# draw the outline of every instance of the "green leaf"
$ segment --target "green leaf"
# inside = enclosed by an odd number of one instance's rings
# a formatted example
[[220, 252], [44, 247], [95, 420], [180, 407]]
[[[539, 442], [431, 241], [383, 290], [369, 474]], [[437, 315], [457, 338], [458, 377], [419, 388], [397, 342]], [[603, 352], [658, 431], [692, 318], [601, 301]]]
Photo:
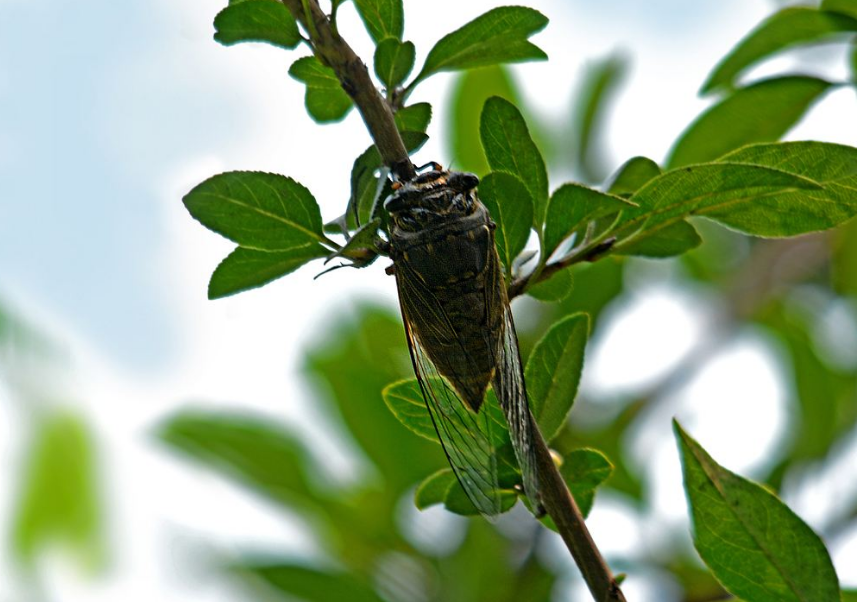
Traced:
[[530, 286], [526, 289], [526, 293], [536, 299], [545, 302], [558, 302], [568, 297], [573, 290], [574, 284], [574, 280], [570, 269], [566, 268], [559, 271], [546, 280], [542, 281]]
[[566, 455], [560, 468], [560, 473], [567, 484], [584, 517], [588, 516], [592, 508], [597, 487], [609, 478], [613, 471], [613, 464], [600, 452], [593, 449], [577, 449]]
[[370, 35], [376, 44], [389, 37], [401, 39], [403, 32], [404, 20], [402, 0], [354, 0], [354, 4]]
[[335, 602], [345, 600], [352, 602], [387, 602], [375, 592], [374, 588], [361, 577], [347, 572], [321, 570], [316, 568], [291, 564], [269, 564], [245, 563], [233, 565], [233, 569], [240, 574], [253, 577], [256, 582], [260, 580], [275, 590], [284, 594], [290, 599], [298, 598], [307, 602]]
[[670, 168], [713, 160], [730, 151], [751, 143], [775, 141], [788, 131], [821, 96], [832, 87], [830, 83], [816, 78], [800, 76], [788, 76], [765, 80], [739, 90], [705, 112], [685, 131], [676, 143], [667, 162]]
[[383, 183], [376, 174], [384, 163], [376, 146], [372, 145], [354, 161], [351, 172], [351, 196], [348, 203], [347, 216], [348, 222], [352, 228], [358, 225], [367, 223], [371, 218], [372, 211], [381, 192]]
[[562, 427], [574, 402], [582, 370], [586, 343], [589, 331], [589, 319], [586, 314], [578, 313], [559, 320], [545, 334], [533, 349], [527, 362], [525, 372], [525, 380], [533, 414], [546, 441], [553, 439]]
[[238, 247], [219, 264], [213, 273], [209, 282], [208, 299], [217, 299], [262, 286], [294, 271], [311, 260], [327, 256], [330, 250], [316, 243], [299, 247], [295, 247], [285, 251], [263, 251]]
[[486, 102], [481, 115], [480, 124], [480, 137], [491, 170], [507, 172], [515, 175], [524, 182], [532, 195], [533, 203], [533, 227], [540, 233], [544, 222], [548, 195], [548, 182], [546, 168], [541, 154], [530, 136], [526, 123], [517, 108], [508, 101], [498, 97], [491, 97]]
[[418, 82], [438, 72], [459, 69], [467, 69], [497, 64], [546, 59], [547, 55], [541, 49], [529, 42], [528, 38], [545, 27], [549, 20], [537, 11], [526, 7], [511, 6], [492, 9], [459, 29], [445, 36], [437, 42], [428, 55], [421, 71], [413, 83]]
[[841, 602], [857, 602], [857, 589], [843, 589], [841, 593]]
[[544, 240], [545, 256], [550, 257], [556, 250], [562, 242], [574, 233], [585, 229], [588, 223], [596, 219], [617, 213], [634, 205], [620, 197], [600, 192], [578, 184], [567, 183], [556, 190], [549, 200], [546, 215]]
[[[818, 182], [778, 169], [757, 165], [745, 164], [731, 161], [685, 167], [667, 172], [652, 180], [629, 199], [639, 207], [625, 209], [617, 226], [625, 233], [635, 229], [639, 238], [654, 231], [668, 227], [690, 215], [702, 215], [723, 222], [740, 231], [759, 236], [785, 236], [808, 230], [801, 214], [829, 211], [826, 203], [811, 202], [813, 198], [824, 198], [825, 192]], [[621, 241], [613, 248], [618, 251], [632, 243], [633, 237]]]
[[39, 554], [59, 544], [67, 546], [84, 568], [92, 570], [103, 564], [104, 556], [101, 511], [95, 463], [95, 451], [91, 435], [85, 423], [76, 416], [62, 411], [41, 419], [27, 452], [22, 491], [19, 496], [12, 524], [12, 544], [16, 556], [28, 566], [34, 567]]
[[446, 138], [450, 144], [446, 154], [455, 158], [456, 166], [460, 169], [482, 175], [490, 170], [480, 139], [479, 128], [481, 112], [487, 99], [493, 96], [499, 96], [517, 105], [519, 95], [505, 67], [497, 65], [468, 70], [456, 75], [456, 79], [451, 96], [450, 106], [447, 111], [451, 118], [446, 121]]
[[576, 138], [574, 161], [582, 176], [586, 181], [593, 182], [601, 181], [606, 174], [602, 172], [604, 161], [602, 150], [599, 146], [601, 130], [607, 106], [615, 96], [621, 82], [628, 70], [628, 61], [622, 56], [610, 56], [587, 66], [582, 87], [575, 101], [573, 131]]
[[[456, 480], [450, 487], [447, 493], [444, 503], [447, 510], [456, 514], [464, 516], [477, 516], [479, 512], [467, 496], [464, 490]], [[500, 504], [499, 512], [504, 513], [511, 509], [516, 503], [518, 496], [514, 490], [503, 490], [499, 490]]]
[[214, 38], [220, 43], [226, 45], [250, 41], [265, 42], [288, 49], [295, 48], [301, 40], [296, 21], [285, 5], [275, 0], [247, 0], [237, 3], [232, 3], [215, 16], [214, 24], [216, 31]]
[[820, 538], [796, 515], [770, 491], [719, 466], [675, 421], [674, 426], [681, 453], [685, 486], [694, 527], [694, 544], [701, 557], [726, 589], [736, 596], [756, 602], [840, 602], [838, 580], [828, 553]]
[[853, 17], [857, 20], [857, 2], [854, 0], [822, 0], [820, 7], [821, 10], [830, 12], [839, 13]]
[[718, 161], [743, 163], [767, 167], [808, 179], [823, 185], [823, 189], [797, 187], [793, 190], [785, 189], [772, 196], [762, 196], [753, 203], [743, 203], [708, 212], [708, 216], [736, 229], [761, 236], [791, 236], [830, 228], [843, 223], [857, 214], [857, 153], [857, 149], [842, 145], [810, 141], [748, 146], [723, 157]]
[[307, 503], [318, 498], [308, 478], [313, 469], [311, 457], [305, 448], [292, 434], [270, 421], [239, 414], [197, 410], [184, 410], [167, 419], [158, 429], [157, 437], [176, 450], [251, 488], [274, 501], [289, 506], [294, 502]]
[[501, 172], [493, 172], [484, 177], [479, 185], [479, 195], [497, 226], [495, 232], [495, 241], [500, 259], [506, 267], [507, 273], [511, 274], [511, 266], [513, 261], [523, 249], [529, 237], [532, 221], [532, 198], [525, 184], [515, 175]]
[[395, 38], [386, 38], [376, 46], [374, 58], [374, 70], [379, 79], [387, 89], [392, 89], [401, 84], [413, 69], [415, 57], [415, 48], [413, 42], [401, 42]]
[[610, 185], [608, 189], [608, 193], [619, 196], [630, 196], [651, 180], [661, 174], [660, 167], [652, 160], [642, 156], [638, 156], [629, 160], [620, 167], [612, 178]]
[[451, 487], [458, 482], [451, 468], [443, 468], [424, 479], [418, 487], [415, 493], [415, 504], [418, 509], [423, 510], [433, 505], [443, 503]]
[[228, 172], [211, 177], [198, 185], [183, 198], [183, 203], [194, 218], [208, 228], [245, 247], [258, 250], [283, 251], [306, 246], [323, 240], [320, 210], [311, 193], [302, 185], [290, 178], [280, 175], [258, 172]]
[[432, 106], [428, 103], [424, 102], [418, 103], [399, 109], [394, 116], [397, 128], [401, 131], [426, 132], [432, 116]]
[[[844, 16], [821, 11], [807, 7], [793, 7], [781, 10], [765, 21], [738, 44], [717, 66], [702, 87], [702, 93], [708, 93], [720, 88], [728, 88], [744, 70], [761, 60], [792, 46], [817, 41], [842, 32], [857, 31], [857, 21]], [[832, 4], [847, 4], [845, 0], [838, 2], [824, 2], [822, 8]], [[857, 17], [857, 10], [853, 16]]]
[[401, 131], [400, 134], [407, 150], [410, 155], [418, 151], [425, 143], [429, 138], [423, 131]]
[[306, 84], [305, 105], [308, 112], [313, 119], [320, 123], [336, 122], [344, 118], [353, 105], [352, 100], [343, 89], [334, 71], [328, 67], [322, 65], [320, 61], [313, 56], [298, 59], [289, 69], [289, 73], [293, 78]]
[[435, 443], [440, 443], [431, 416], [428, 411], [417, 379], [407, 379], [390, 384], [382, 392], [383, 399], [391, 412], [401, 423], [414, 433]]
[[677, 256], [697, 247], [702, 243], [702, 239], [693, 226], [686, 221], [679, 221], [660, 229], [655, 229], [648, 233], [634, 238], [632, 242], [616, 250], [616, 255], [630, 255], [657, 258], [663, 258]]

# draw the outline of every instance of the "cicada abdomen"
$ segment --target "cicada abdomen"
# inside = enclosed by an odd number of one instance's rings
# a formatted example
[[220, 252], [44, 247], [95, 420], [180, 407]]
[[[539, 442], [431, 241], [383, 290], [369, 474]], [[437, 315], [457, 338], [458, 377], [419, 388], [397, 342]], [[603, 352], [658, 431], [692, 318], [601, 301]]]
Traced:
[[478, 511], [490, 516], [501, 512], [498, 478], [497, 439], [492, 432], [492, 419], [482, 409], [488, 387], [491, 383], [503, 413], [526, 493], [534, 503], [537, 499], [533, 423], [527, 400], [517, 340], [501, 267], [494, 243], [494, 224], [477, 195], [478, 178], [474, 174], [445, 171], [437, 167], [402, 184], [384, 204], [390, 216], [390, 244], [400, 303], [415, 372], [439, 437], [456, 476]]

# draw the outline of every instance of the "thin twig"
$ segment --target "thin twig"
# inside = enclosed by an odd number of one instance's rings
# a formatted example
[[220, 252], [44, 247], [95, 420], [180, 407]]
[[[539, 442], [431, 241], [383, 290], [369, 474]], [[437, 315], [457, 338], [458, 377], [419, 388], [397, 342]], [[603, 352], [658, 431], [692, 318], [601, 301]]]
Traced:
[[372, 81], [366, 66], [353, 50], [332, 27], [328, 18], [315, 0], [305, 0], [309, 15], [305, 13], [303, 0], [280, 0], [304, 27], [311, 39], [317, 58], [335, 72], [343, 88], [353, 100], [365, 123], [385, 164], [399, 177], [406, 180], [413, 178], [416, 174], [394, 120], [391, 109]]
[[[390, 106], [372, 82], [366, 66], [337, 32], [332, 29], [328, 18], [319, 7], [316, 0], [280, 0], [305, 28], [310, 37], [316, 56], [336, 73], [344, 90], [350, 95], [361, 114], [384, 161], [398, 177], [408, 179], [415, 177], [415, 171], [395, 124]], [[596, 602], [624, 602], [625, 598], [589, 533], [583, 518], [560, 473], [540, 432], [536, 429], [535, 441], [541, 500], [580, 569]], [[604, 242], [595, 241], [572, 258], [545, 266], [538, 278], [543, 279], [574, 262], [594, 258], [608, 248]], [[518, 294], [525, 289], [529, 281], [523, 281], [520, 286]], [[309, 16], [303, 11], [308, 8]], [[313, 23], [306, 23], [310, 17]]]

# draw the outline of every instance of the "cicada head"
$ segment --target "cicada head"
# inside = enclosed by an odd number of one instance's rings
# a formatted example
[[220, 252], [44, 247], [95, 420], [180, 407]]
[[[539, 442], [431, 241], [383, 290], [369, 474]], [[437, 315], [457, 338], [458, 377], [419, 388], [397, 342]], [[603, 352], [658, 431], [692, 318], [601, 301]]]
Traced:
[[413, 232], [433, 227], [474, 213], [479, 203], [475, 192], [479, 181], [477, 176], [471, 173], [442, 170], [438, 164], [432, 164], [433, 168], [400, 185], [386, 201], [384, 205], [395, 227], [407, 232]]

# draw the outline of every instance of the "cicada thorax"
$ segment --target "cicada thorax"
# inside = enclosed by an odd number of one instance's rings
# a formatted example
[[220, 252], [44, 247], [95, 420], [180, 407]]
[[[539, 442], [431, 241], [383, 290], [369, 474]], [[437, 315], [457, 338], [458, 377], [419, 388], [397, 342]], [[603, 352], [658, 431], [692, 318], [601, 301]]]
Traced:
[[494, 244], [494, 227], [487, 210], [478, 199], [475, 188], [478, 179], [471, 174], [435, 170], [419, 176], [402, 187], [385, 204], [391, 216], [391, 237], [392, 257], [397, 268], [397, 278], [418, 278], [418, 290], [427, 291], [429, 299], [410, 300], [408, 294], [402, 295], [403, 312], [410, 328], [439, 373], [446, 378], [471, 410], [478, 411], [497, 368], [498, 351], [503, 341], [505, 290], [499, 261]]

